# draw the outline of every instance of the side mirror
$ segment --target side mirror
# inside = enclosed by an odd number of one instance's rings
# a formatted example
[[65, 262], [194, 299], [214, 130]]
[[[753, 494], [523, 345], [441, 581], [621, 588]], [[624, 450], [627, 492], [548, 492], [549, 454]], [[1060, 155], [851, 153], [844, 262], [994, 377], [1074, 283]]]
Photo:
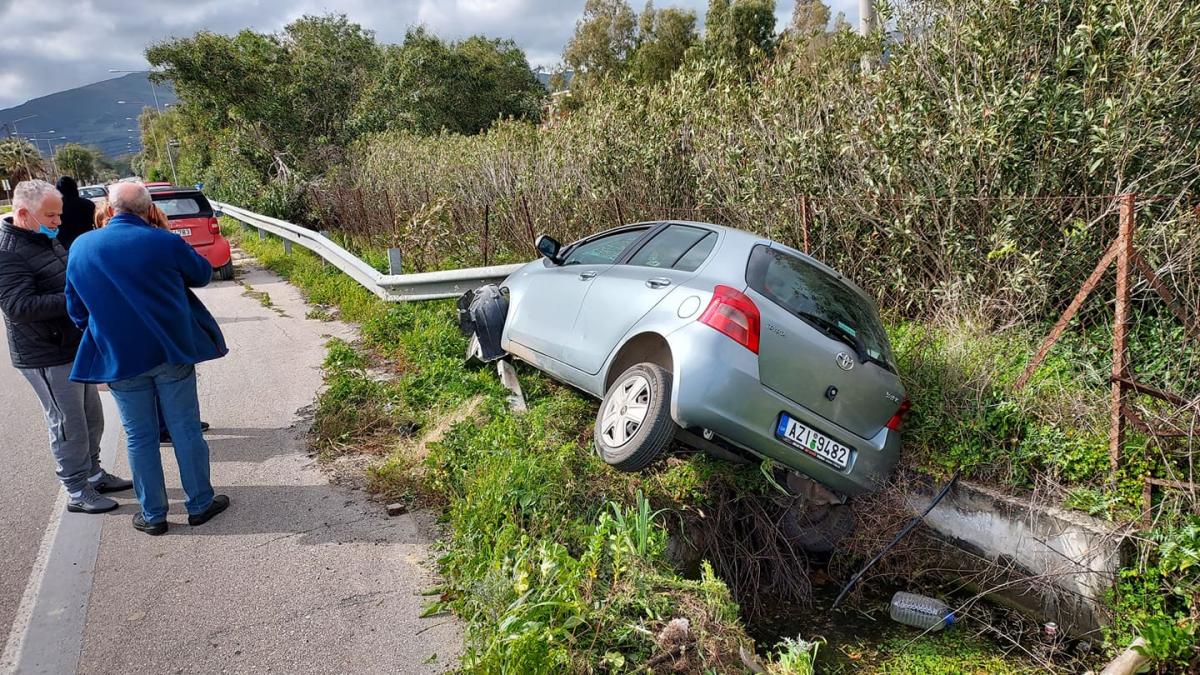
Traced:
[[551, 236], [547, 235], [540, 235], [536, 241], [536, 248], [540, 254], [552, 262], [556, 264], [560, 263], [559, 256], [561, 248], [561, 244]]
[[219, 218], [224, 216], [225, 215], [222, 210], [218, 209], [214, 209], [213, 212], [213, 217], [215, 218]]

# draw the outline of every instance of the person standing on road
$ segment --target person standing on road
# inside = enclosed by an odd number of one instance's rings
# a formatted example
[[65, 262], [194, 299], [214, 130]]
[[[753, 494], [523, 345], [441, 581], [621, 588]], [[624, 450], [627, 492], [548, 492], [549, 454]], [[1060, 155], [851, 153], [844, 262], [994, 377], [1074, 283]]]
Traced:
[[202, 435], [194, 364], [224, 356], [229, 351], [216, 321], [190, 289], [208, 284], [213, 267], [179, 236], [150, 225], [151, 195], [141, 183], [119, 183], [110, 188], [109, 205], [115, 214], [102, 229], [78, 240], [67, 264], [66, 295], [68, 314], [84, 333], [71, 378], [79, 382], [108, 383], [120, 410], [135, 490], [142, 509], [133, 518], [134, 528], [155, 536], [167, 532], [168, 503], [159, 445], [159, 406], [171, 435], [184, 491], [189, 525], [201, 525], [230, 506], [228, 496], [215, 495], [210, 479], [209, 448]]
[[11, 362], [31, 384], [42, 405], [49, 430], [51, 450], [57, 466], [57, 474], [69, 494], [68, 511], [101, 514], [119, 507], [117, 502], [100, 494], [130, 489], [133, 483], [109, 474], [101, 467], [99, 455], [104, 423], [102, 407], [96, 385], [73, 382], [69, 376], [82, 335], [69, 318], [64, 291], [67, 253], [56, 241], [63, 202], [58, 191], [46, 181], [34, 180], [18, 183], [13, 195], [13, 215], [5, 217], [0, 225], [0, 307], [5, 317]]
[[62, 196], [63, 204], [58, 240], [62, 244], [63, 248], [69, 251], [71, 246], [77, 238], [83, 234], [92, 230], [96, 205], [90, 200], [79, 196], [76, 180], [69, 176], [61, 176], [55, 185]]

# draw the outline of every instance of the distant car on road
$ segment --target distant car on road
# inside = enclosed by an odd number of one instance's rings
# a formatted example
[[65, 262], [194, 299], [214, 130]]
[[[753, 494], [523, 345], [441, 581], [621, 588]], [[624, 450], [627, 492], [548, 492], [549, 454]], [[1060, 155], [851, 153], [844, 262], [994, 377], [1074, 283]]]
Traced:
[[201, 191], [188, 187], [173, 186], [168, 183], [147, 183], [147, 187], [155, 204], [165, 212], [172, 231], [184, 238], [199, 253], [213, 265], [215, 278], [222, 280], [232, 279], [234, 274], [230, 245], [220, 232], [218, 217], [222, 214], [213, 208]]
[[465, 329], [473, 330], [484, 354], [508, 353], [601, 400], [593, 439], [599, 456], [619, 470], [634, 471], [647, 466], [676, 438], [720, 456], [768, 457], [788, 469], [783, 481], [798, 500], [783, 523], [793, 542], [811, 552], [827, 552], [854, 527], [847, 499], [882, 487], [900, 457], [900, 426], [909, 407], [889, 342], [872, 299], [848, 279], [810, 256], [765, 238], [723, 226], [693, 222], [646, 222], [609, 230], [564, 247], [547, 235], [536, 242], [543, 257], [513, 272], [499, 289], [485, 287], [461, 304]]
[[97, 203], [107, 198], [107, 188], [103, 185], [89, 185], [78, 188], [79, 196]]

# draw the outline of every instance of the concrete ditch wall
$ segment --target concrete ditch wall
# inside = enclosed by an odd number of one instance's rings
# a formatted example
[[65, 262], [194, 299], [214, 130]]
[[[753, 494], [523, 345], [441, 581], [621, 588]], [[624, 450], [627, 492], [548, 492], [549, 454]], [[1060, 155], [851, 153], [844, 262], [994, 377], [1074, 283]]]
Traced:
[[[1066, 634], [1081, 636], [1096, 632], [1106, 622], [1105, 595], [1111, 590], [1128, 552], [1126, 528], [1071, 511], [1034, 503], [960, 480], [953, 491], [925, 518], [925, 523], [946, 546], [951, 572], [992, 599], [1017, 608], [1043, 621], [1055, 621]], [[939, 487], [924, 477], [910, 476], [907, 503], [914, 515], [923, 512]]]

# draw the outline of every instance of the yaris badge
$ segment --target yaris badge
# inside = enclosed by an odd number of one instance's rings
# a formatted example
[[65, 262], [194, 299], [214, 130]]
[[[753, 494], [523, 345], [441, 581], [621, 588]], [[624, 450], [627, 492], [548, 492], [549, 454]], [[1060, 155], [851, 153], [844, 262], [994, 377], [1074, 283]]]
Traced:
[[840, 352], [835, 359], [837, 364], [843, 371], [849, 371], [853, 369], [854, 365], [854, 360], [852, 356], [845, 352]]

